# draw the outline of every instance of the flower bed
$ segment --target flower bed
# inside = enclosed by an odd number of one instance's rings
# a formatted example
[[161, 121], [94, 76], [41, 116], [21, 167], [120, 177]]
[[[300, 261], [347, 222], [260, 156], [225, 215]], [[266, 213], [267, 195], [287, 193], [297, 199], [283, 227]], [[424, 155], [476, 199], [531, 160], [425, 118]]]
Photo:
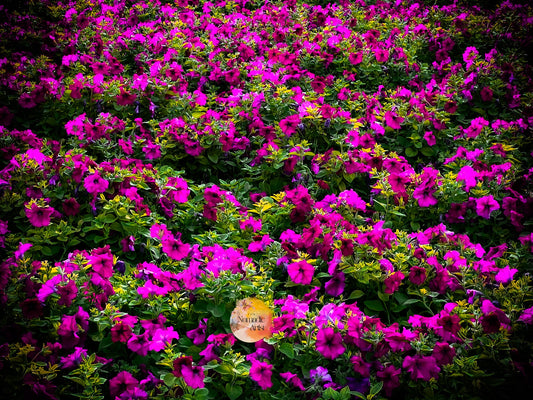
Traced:
[[[508, 1], [489, 9], [468, 2], [354, 1], [304, 3], [300, 1], [247, 2], [86, 0], [62, 2], [43, 0], [0, 5], [0, 121], [0, 248], [6, 255], [0, 261], [0, 393], [2, 398], [237, 399], [424, 399], [519, 398], [530, 391], [533, 372], [532, 219], [532, 156], [533, 92], [531, 70], [533, 8]], [[230, 317], [237, 301], [256, 296], [274, 311], [271, 336], [252, 344], [238, 340], [230, 329]]]

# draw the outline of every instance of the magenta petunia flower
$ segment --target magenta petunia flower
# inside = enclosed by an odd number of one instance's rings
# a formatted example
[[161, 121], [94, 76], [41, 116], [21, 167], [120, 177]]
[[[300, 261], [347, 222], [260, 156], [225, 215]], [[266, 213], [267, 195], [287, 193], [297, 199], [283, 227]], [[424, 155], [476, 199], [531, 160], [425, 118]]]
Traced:
[[313, 278], [314, 272], [314, 267], [305, 260], [300, 260], [300, 261], [292, 263], [287, 266], [287, 270], [290, 277], [294, 283], [306, 285], [310, 284]]
[[62, 319], [61, 323], [57, 330], [57, 334], [60, 336], [62, 344], [64, 348], [72, 348], [76, 345], [79, 344], [82, 339], [81, 333], [84, 333], [80, 329], [75, 316], [64, 315]]
[[120, 371], [114, 378], [110, 379], [109, 384], [110, 393], [113, 398], [128, 390], [135, 388], [140, 382], [135, 378], [133, 376], [130, 372], [126, 371]]
[[22, 312], [23, 317], [27, 319], [33, 319], [41, 317], [43, 312], [43, 307], [41, 302], [36, 298], [26, 298], [20, 305]]
[[113, 257], [111, 253], [105, 254], [98, 254], [92, 255], [88, 257], [88, 264], [92, 266], [93, 271], [100, 275], [103, 278], [110, 278], [113, 274]]
[[480, 95], [483, 101], [488, 102], [492, 100], [493, 98], [493, 92], [491, 88], [486, 86], [482, 88], [480, 92]]
[[172, 236], [168, 236], [162, 239], [162, 248], [164, 253], [169, 257], [174, 260], [179, 261], [187, 257], [189, 253], [191, 248], [190, 244], [181, 242], [180, 240], [175, 238]]
[[388, 110], [385, 114], [385, 121], [387, 126], [393, 129], [401, 129], [401, 124], [404, 120], [404, 118], [399, 116], [393, 112]]
[[205, 376], [204, 374], [203, 367], [199, 366], [189, 366], [187, 365], [182, 368], [182, 376], [185, 383], [190, 387], [194, 389], [201, 388], [205, 386], [204, 380]]
[[522, 322], [529, 325], [533, 325], [533, 307], [531, 307], [529, 308], [524, 310], [518, 319], [518, 321]]
[[437, 342], [433, 349], [432, 355], [435, 359], [438, 365], [446, 365], [452, 363], [454, 357], [456, 353], [455, 349], [445, 342]]
[[117, 104], [123, 106], [132, 105], [135, 101], [137, 96], [128, 92], [124, 91], [121, 87], [120, 92], [120, 94], [116, 96], [116, 100]]
[[88, 193], [95, 195], [99, 193], [103, 193], [109, 187], [109, 182], [101, 177], [99, 173], [94, 173], [87, 176], [84, 180], [84, 186]]
[[162, 328], [157, 329], [152, 335], [152, 339], [149, 346], [149, 350], [158, 352], [164, 349], [167, 345], [171, 344], [173, 339], [179, 340], [179, 336], [178, 332], [174, 331], [174, 329], [171, 325], [170, 327]]
[[489, 195], [476, 199], [476, 211], [479, 216], [484, 218], [489, 219], [492, 212], [499, 209], [500, 207], [499, 203], [494, 199], [492, 195]]
[[432, 186], [426, 185], [421, 183], [413, 192], [413, 198], [417, 199], [419, 207], [428, 207], [436, 205], [438, 201], [433, 195], [437, 190]]
[[349, 56], [349, 61], [352, 65], [356, 65], [360, 64], [363, 60], [363, 54], [360, 52], [356, 52], [358, 53], [350, 53]]
[[186, 368], [191, 368], [192, 366], [192, 361], [193, 361], [191, 356], [182, 356], [175, 359], [174, 358], [173, 365], [173, 370], [172, 372], [174, 376], [178, 377], [178, 378], [183, 376], [183, 369]]
[[287, 383], [301, 390], [301, 391], [305, 391], [305, 389], [300, 378], [296, 374], [289, 371], [288, 371], [284, 373], [280, 373], [280, 377], [282, 377], [285, 381]]
[[205, 342], [206, 338], [206, 334], [207, 324], [208, 319], [204, 317], [199, 323], [198, 327], [194, 329], [190, 330], [186, 332], [187, 337], [193, 341], [193, 344], [197, 346]]
[[158, 144], [150, 142], [148, 142], [142, 149], [142, 150], [145, 154], [145, 158], [150, 160], [153, 159], [159, 159], [161, 156], [161, 146]]
[[25, 243], [19, 242], [19, 246], [17, 250], [14, 253], [14, 255], [16, 260], [22, 259], [27, 250], [34, 246], [30, 243]]
[[77, 297], [78, 292], [78, 288], [74, 280], [68, 279], [67, 284], [63, 285], [57, 285], [57, 292], [60, 297], [57, 303], [59, 305], [64, 305], [68, 307], [72, 304], [73, 300]]
[[271, 381], [273, 365], [269, 364], [270, 363], [260, 361], [252, 358], [251, 361], [252, 364], [250, 370], [250, 378], [256, 382], [264, 390], [268, 389], [268, 388], [272, 387], [272, 381]]
[[389, 56], [390, 54], [388, 49], [379, 49], [375, 50], [375, 55], [376, 61], [380, 63], [385, 62], [389, 59]]
[[30, 223], [35, 227], [44, 227], [49, 225], [51, 221], [51, 217], [55, 210], [51, 207], [41, 207], [37, 205], [37, 204], [33, 202], [28, 209], [26, 205], [25, 212], [27, 217]]
[[123, 322], [120, 322], [116, 324], [111, 328], [111, 337], [112, 341], [116, 343], [116, 342], [127, 343], [130, 338], [131, 338], [133, 334], [132, 327], [127, 324]]
[[436, 143], [436, 138], [433, 132], [431, 131], [426, 131], [424, 134], [424, 138], [429, 146], [434, 146]]
[[128, 349], [142, 356], [146, 356], [148, 352], [150, 347], [150, 343], [149, 336], [147, 332], [142, 334], [132, 335], [128, 341], [127, 344]]
[[333, 327], [327, 327], [319, 330], [317, 334], [316, 341], [316, 348], [319, 353], [324, 357], [332, 360], [336, 358], [340, 355], [344, 353], [345, 349], [343, 342], [342, 337], [340, 333], [334, 331]]
[[426, 270], [424, 267], [418, 266], [415, 266], [411, 267], [410, 272], [408, 277], [411, 283], [412, 283], [416, 285], [421, 285], [425, 282], [426, 278]]
[[63, 213], [68, 216], [74, 216], [78, 214], [80, 209], [80, 205], [75, 198], [69, 198], [69, 199], [64, 200], [62, 205], [63, 209]]
[[337, 271], [339, 272], [334, 273], [331, 279], [325, 283], [325, 292], [329, 295], [335, 297], [339, 296], [344, 292], [345, 286], [345, 274], [341, 271]]
[[429, 381], [432, 378], [438, 379], [438, 375], [440, 371], [440, 367], [437, 365], [435, 357], [431, 356], [423, 356], [418, 354], [414, 356], [406, 356], [401, 367], [411, 374], [411, 379], [416, 380], [421, 379], [425, 381]]
[[518, 271], [518, 269], [512, 268], [511, 269], [508, 265], [503, 268], [499, 270], [497, 274], [495, 276], [495, 281], [504, 285], [504, 286], [507, 285], [513, 280], [514, 276]]
[[400, 379], [401, 369], [397, 368], [393, 365], [389, 365], [375, 374], [379, 380], [383, 381], [384, 385], [383, 386], [386, 396], [389, 397], [392, 395], [392, 390], [400, 386], [399, 377]]
[[384, 281], [385, 287], [384, 293], [389, 294], [396, 292], [405, 276], [401, 271], [396, 271], [388, 276]]
[[459, 182], [460, 181], [464, 181], [465, 185], [465, 192], [469, 192], [471, 188], [476, 186], [477, 182], [477, 179], [476, 179], [478, 175], [476, 171], [470, 166], [468, 165], [464, 165], [458, 173], [456, 180]]
[[285, 135], [289, 137], [290, 136], [294, 133], [295, 133], [297, 128], [301, 121], [298, 115], [291, 115], [286, 118], [280, 120], [279, 125], [280, 128]]

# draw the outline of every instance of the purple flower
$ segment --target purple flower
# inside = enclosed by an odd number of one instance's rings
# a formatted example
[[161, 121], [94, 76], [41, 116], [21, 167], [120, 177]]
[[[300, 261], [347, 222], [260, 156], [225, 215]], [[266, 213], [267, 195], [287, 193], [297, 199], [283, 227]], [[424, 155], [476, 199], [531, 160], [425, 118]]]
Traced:
[[184, 381], [188, 386], [194, 389], [201, 388], [205, 387], [204, 380], [205, 376], [202, 366], [192, 366], [186, 365], [181, 370]]
[[401, 124], [404, 120], [404, 118], [397, 115], [393, 112], [388, 110], [385, 114], [385, 121], [387, 126], [391, 128], [396, 130], [401, 129]]
[[344, 292], [345, 284], [345, 274], [340, 271], [334, 273], [332, 278], [327, 282], [325, 284], [325, 292], [329, 295], [335, 297], [339, 296]]
[[81, 347], [75, 347], [74, 352], [71, 354], [65, 357], [61, 357], [61, 360], [62, 368], [77, 368], [81, 363], [87, 356], [87, 350]]
[[299, 389], [302, 391], [306, 391], [300, 379], [296, 374], [289, 371], [288, 371], [284, 373], [280, 373], [280, 375], [285, 381], [286, 382]]
[[17, 260], [22, 259], [22, 258], [27, 250], [29, 250], [33, 245], [30, 243], [25, 243], [19, 242], [19, 246], [18, 248], [14, 253], [15, 259]]
[[315, 369], [311, 369], [310, 372], [310, 378], [313, 383], [320, 382], [332, 382], [332, 379], [326, 368], [321, 366], [319, 366]]
[[507, 285], [513, 280], [514, 276], [518, 271], [518, 269], [512, 268], [511, 269], [508, 265], [503, 268], [499, 270], [497, 274], [495, 276], [495, 281], [504, 285], [504, 286]]
[[469, 192], [471, 188], [476, 186], [477, 182], [476, 178], [478, 174], [477, 173], [471, 166], [467, 165], [464, 165], [458, 173], [456, 180], [459, 182], [460, 181], [464, 181], [465, 185], [465, 192]]
[[418, 266], [415, 266], [411, 267], [410, 272], [408, 277], [411, 283], [412, 283], [416, 285], [421, 285], [425, 282], [426, 278], [426, 270], [424, 267]]
[[93, 271], [100, 275], [103, 278], [110, 278], [113, 274], [113, 257], [111, 253], [106, 254], [99, 254], [93, 255], [88, 257], [88, 265], [92, 266]]
[[265, 390], [273, 386], [271, 380], [273, 365], [255, 359], [251, 359], [252, 365], [250, 369], [250, 378], [259, 384], [260, 387]]
[[388, 365], [387, 367], [376, 373], [376, 375], [380, 380], [384, 382], [384, 386], [383, 386], [386, 396], [389, 397], [392, 395], [392, 390], [395, 388], [400, 386], [399, 378], [401, 373], [401, 369], [397, 368], [393, 365]]
[[436, 198], [433, 195], [436, 191], [435, 187], [424, 184], [420, 184], [413, 192], [413, 198], [418, 200], [418, 205], [421, 207], [428, 207], [436, 205], [438, 202]]
[[55, 210], [51, 207], [39, 207], [36, 203], [32, 202], [30, 206], [26, 206], [25, 211], [26, 215], [30, 222], [34, 227], [44, 227], [49, 225], [51, 221], [51, 217]]
[[99, 173], [95, 173], [87, 176], [84, 180], [84, 186], [88, 193], [95, 195], [99, 193], [105, 192], [109, 185], [109, 182], [101, 177]]
[[78, 292], [78, 288], [75, 281], [69, 279], [66, 285], [57, 285], [57, 292], [60, 296], [57, 303], [58, 305], [71, 306], [72, 302], [77, 296]]
[[314, 267], [305, 260], [300, 260], [300, 261], [292, 263], [287, 266], [287, 270], [290, 277], [294, 283], [306, 285], [310, 284], [313, 278], [314, 272]]
[[435, 357], [429, 356], [416, 355], [414, 356], [406, 356], [403, 362], [402, 366], [405, 370], [411, 374], [411, 379], [416, 380], [421, 379], [425, 381], [429, 381], [432, 378], [438, 379], [438, 375], [440, 371], [440, 367], [437, 365]]
[[533, 325], [533, 307], [531, 307], [529, 308], [524, 310], [518, 319], [518, 321], [520, 321], [529, 325]]
[[128, 390], [132, 389], [138, 386], [139, 382], [130, 372], [126, 371], [121, 371], [113, 378], [109, 381], [109, 385], [110, 393], [113, 398]]
[[145, 334], [132, 335], [127, 343], [127, 347], [132, 351], [142, 356], [146, 356], [150, 348], [150, 343], [149, 337], [147, 332], [143, 333]]
[[66, 200], [64, 200], [62, 205], [64, 214], [68, 216], [73, 216], [78, 214], [80, 209], [80, 205], [75, 198], [70, 198]]
[[499, 203], [494, 199], [492, 195], [489, 195], [476, 199], [476, 211], [478, 215], [486, 219], [489, 219], [492, 212], [499, 209], [500, 207]]
[[340, 333], [334, 331], [333, 327], [327, 327], [319, 330], [317, 334], [316, 341], [315, 345], [318, 352], [324, 357], [332, 360], [336, 358], [340, 355], [344, 353], [345, 349], [343, 342], [342, 337]]
[[385, 286], [385, 291], [383, 291], [387, 294], [391, 294], [395, 292], [396, 292], [405, 276], [401, 271], [396, 271], [388, 276], [385, 280], [384, 282]]
[[186, 334], [189, 339], [193, 340], [193, 344], [197, 346], [205, 342], [206, 336], [207, 323], [208, 319], [204, 317], [199, 323], [198, 327], [192, 330], [187, 331]]
[[438, 365], [446, 365], [452, 363], [454, 357], [456, 353], [455, 349], [445, 342], [437, 342], [434, 347], [432, 354], [436, 361]]

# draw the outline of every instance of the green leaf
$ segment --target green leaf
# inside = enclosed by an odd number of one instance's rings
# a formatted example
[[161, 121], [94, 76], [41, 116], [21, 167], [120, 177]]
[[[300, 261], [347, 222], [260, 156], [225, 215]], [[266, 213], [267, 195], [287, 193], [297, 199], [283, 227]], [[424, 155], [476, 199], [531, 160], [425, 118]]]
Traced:
[[167, 373], [163, 378], [163, 380], [166, 386], [170, 388], [174, 387], [176, 378], [172, 373]]
[[430, 147], [426, 147], [428, 146], [421, 148], [421, 153], [425, 156], [430, 157], [434, 155], [435, 154], [434, 150]]
[[348, 300], [357, 299], [363, 296], [364, 294], [365, 293], [361, 290], [355, 290], [353, 291], [352, 291], [348, 298]]
[[370, 391], [368, 398], [370, 399], [377, 395], [381, 390], [383, 388], [383, 384], [382, 380], [371, 386]]
[[196, 390], [195, 389], [194, 396], [195, 400], [207, 400], [209, 396], [209, 390], [206, 388], [200, 388]]
[[292, 359], [295, 357], [294, 348], [290, 343], [283, 343], [279, 348], [280, 352], [284, 354], [291, 359]]
[[368, 300], [364, 302], [365, 307], [373, 311], [383, 311], [385, 310], [381, 301], [379, 300]]
[[390, 295], [389, 295], [381, 292], [377, 292], [379, 299], [383, 301], [384, 302], [390, 301], [389, 300]]
[[216, 152], [209, 152], [208, 151], [207, 156], [212, 163], [216, 164], [218, 163], [218, 153]]
[[224, 315], [225, 311], [225, 304], [218, 304], [218, 305], [211, 303], [209, 303], [207, 307], [207, 308], [211, 313], [214, 317], [220, 317]]
[[409, 148], [406, 148], [405, 153], [408, 157], [414, 157], [418, 154], [418, 150], [411, 147], [407, 147]]
[[242, 386], [232, 385], [228, 383], [227, 383], [225, 387], [225, 391], [228, 396], [231, 400], [234, 400], [241, 396], [243, 392]]

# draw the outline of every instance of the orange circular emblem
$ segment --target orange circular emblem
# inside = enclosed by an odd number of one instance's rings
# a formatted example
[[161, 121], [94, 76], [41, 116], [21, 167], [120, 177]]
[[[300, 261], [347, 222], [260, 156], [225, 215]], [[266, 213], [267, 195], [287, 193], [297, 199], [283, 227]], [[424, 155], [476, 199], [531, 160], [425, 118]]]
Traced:
[[232, 313], [230, 319], [230, 326], [233, 333], [236, 338], [244, 342], [252, 343], [271, 336], [271, 331], [273, 316], [273, 311], [262, 301], [256, 298], [247, 298], [238, 301], [235, 308]]

